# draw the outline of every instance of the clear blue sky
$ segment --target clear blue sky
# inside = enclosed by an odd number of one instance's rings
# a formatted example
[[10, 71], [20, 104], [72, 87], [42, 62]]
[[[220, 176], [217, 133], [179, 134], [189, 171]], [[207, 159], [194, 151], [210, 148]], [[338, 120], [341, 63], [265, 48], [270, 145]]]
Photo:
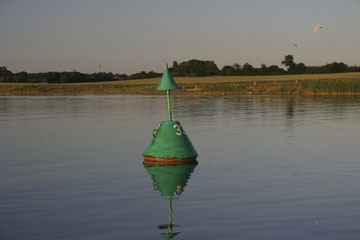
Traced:
[[[293, 54], [296, 62], [303, 62], [307, 65], [320, 65], [335, 61], [342, 61], [350, 65], [360, 65], [360, 1], [356, 0], [322, 0], [316, 1], [268, 0], [254, 1], [226, 0], [222, 1], [216, 0], [86, 0], [0, 0], [0, 66], [5, 66], [13, 72], [26, 71], [30, 72], [69, 71], [74, 70], [91, 73], [98, 71], [100, 63], [103, 71], [117, 73], [133, 73], [143, 70], [162, 71], [164, 61], [171, 63], [175, 60], [179, 62], [192, 59], [213, 60], [220, 67], [237, 63], [241, 65], [247, 62], [257, 67], [262, 63], [269, 65], [279, 65], [286, 54]], [[313, 29], [315, 24], [325, 24], [324, 28], [314, 34]], [[297, 48], [291, 47], [293, 42], [298, 44]]]

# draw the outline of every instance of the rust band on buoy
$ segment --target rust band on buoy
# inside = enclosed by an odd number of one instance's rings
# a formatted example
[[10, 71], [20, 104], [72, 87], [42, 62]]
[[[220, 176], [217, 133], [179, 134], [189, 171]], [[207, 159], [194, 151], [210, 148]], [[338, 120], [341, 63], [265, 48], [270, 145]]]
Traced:
[[161, 158], [150, 156], [148, 156], [144, 155], [144, 159], [143, 164], [146, 165], [169, 165], [188, 164], [198, 164], [196, 157], [188, 158], [181, 158], [173, 157]]

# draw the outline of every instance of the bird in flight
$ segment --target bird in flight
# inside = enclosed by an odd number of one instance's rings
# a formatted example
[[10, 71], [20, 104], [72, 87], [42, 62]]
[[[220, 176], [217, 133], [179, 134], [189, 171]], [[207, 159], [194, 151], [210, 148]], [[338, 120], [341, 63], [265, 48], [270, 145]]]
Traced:
[[316, 24], [314, 28], [314, 32], [316, 33], [319, 29], [324, 27], [324, 25], [320, 24]]
[[292, 43], [293, 48], [294, 47], [297, 47], [298, 45], [296, 43]]

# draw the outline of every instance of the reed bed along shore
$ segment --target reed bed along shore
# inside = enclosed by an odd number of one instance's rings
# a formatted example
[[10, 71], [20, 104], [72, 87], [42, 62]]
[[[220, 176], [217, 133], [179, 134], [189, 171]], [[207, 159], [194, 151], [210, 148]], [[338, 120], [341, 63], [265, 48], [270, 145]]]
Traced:
[[[225, 76], [203, 77], [177, 77], [176, 80], [180, 88], [173, 93], [221, 94], [262, 94], [277, 95], [286, 94], [309, 95], [323, 94], [354, 95], [360, 95], [360, 73], [342, 73], [340, 74], [283, 75], [275, 76]], [[38, 83], [34, 84], [28, 83], [0, 83], [0, 94], [5, 95], [40, 95], [63, 94], [162, 94], [155, 90], [160, 79], [149, 79], [120, 81], [85, 83], [59, 84], [50, 84]]]

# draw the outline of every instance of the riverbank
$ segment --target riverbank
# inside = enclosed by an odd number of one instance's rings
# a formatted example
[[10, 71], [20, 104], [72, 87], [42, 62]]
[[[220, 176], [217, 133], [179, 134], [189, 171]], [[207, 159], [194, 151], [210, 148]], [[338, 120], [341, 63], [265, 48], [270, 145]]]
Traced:
[[[264, 76], [226, 76], [204, 77], [181, 77], [175, 78], [180, 88], [173, 93], [189, 93], [222, 95], [241, 94], [254, 94], [281, 95], [285, 94], [304, 95], [329, 94], [350, 95], [360, 95], [360, 73], [342, 73], [338, 74], [314, 74], [292, 75]], [[5, 95], [45, 95], [68, 94], [162, 94], [156, 90], [160, 78], [148, 79], [120, 81], [85, 83], [62, 84], [26, 83], [0, 83], [0, 94]]]

